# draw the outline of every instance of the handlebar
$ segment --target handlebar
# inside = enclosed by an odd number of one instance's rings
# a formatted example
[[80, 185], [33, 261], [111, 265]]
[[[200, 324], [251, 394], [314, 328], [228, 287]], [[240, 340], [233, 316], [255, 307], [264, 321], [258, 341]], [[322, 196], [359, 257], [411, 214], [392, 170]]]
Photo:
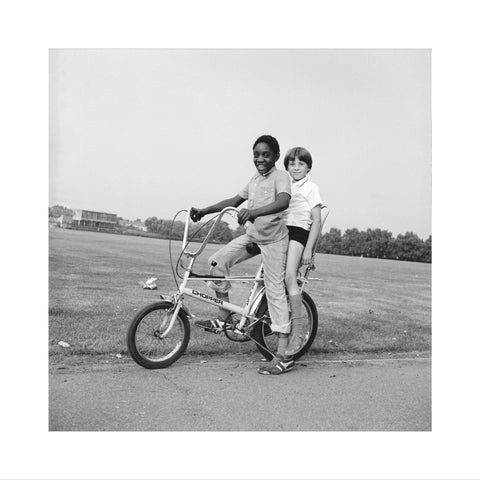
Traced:
[[196, 257], [202, 253], [218, 223], [220, 222], [224, 214], [229, 213], [238, 214], [239, 210], [234, 207], [226, 207], [218, 214], [216, 219], [202, 243], [199, 249], [195, 252], [190, 252], [185, 250], [186, 246], [187, 246], [188, 232], [191, 219], [190, 215], [191, 211], [191, 208], [188, 209], [187, 214], [187, 219], [185, 225], [182, 246], [182, 251], [188, 256], [192, 257]]
[[[217, 225], [221, 220], [226, 213], [230, 213], [238, 216], [239, 210], [234, 207], [226, 207], [218, 214], [214, 222], [205, 238], [202, 243], [199, 249], [195, 252], [190, 252], [185, 249], [187, 245], [188, 236], [188, 232], [191, 219], [190, 215], [191, 211], [191, 208], [188, 209], [187, 214], [187, 219], [185, 223], [184, 233], [183, 237], [182, 246], [182, 251], [188, 256], [192, 257], [196, 257], [202, 253], [206, 246], [211, 236]], [[316, 251], [316, 244], [318, 241], [323, 228], [325, 222], [330, 212], [329, 208], [324, 204], [321, 208], [322, 211], [325, 210], [325, 215], [321, 222], [320, 229], [320, 233], [315, 244], [314, 251]]]

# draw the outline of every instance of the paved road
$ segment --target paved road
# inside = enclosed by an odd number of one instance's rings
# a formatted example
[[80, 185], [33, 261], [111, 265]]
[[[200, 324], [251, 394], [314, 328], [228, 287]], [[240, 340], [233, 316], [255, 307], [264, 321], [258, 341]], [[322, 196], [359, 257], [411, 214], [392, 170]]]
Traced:
[[49, 430], [54, 431], [426, 431], [431, 430], [431, 359], [408, 359], [340, 361], [333, 362], [309, 360], [303, 361], [291, 372], [278, 376], [257, 375], [256, 368], [261, 362], [232, 359], [216, 359], [201, 363], [199, 358], [184, 357], [171, 367], [161, 370], [147, 370], [132, 364], [72, 367], [52, 366], [50, 375], [49, 416]]

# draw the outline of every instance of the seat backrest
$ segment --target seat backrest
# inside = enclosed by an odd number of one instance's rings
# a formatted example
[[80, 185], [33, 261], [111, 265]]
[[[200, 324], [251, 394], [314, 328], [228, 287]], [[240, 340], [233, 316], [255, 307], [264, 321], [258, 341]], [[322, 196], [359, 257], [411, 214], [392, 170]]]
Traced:
[[319, 234], [315, 243], [314, 253], [316, 250], [317, 245], [322, 233], [324, 225], [328, 216], [330, 212], [330, 211], [328, 207], [329, 206], [323, 205], [321, 207], [321, 213], [322, 213], [321, 217], [321, 221]]

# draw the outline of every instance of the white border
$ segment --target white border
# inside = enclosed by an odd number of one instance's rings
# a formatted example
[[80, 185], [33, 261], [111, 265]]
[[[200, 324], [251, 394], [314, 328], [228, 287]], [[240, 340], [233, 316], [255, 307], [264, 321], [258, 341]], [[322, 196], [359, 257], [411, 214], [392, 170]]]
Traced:
[[[478, 478], [480, 474], [477, 455], [478, 411], [478, 312], [473, 309], [479, 282], [470, 282], [468, 272], [478, 273], [478, 263], [473, 247], [476, 243], [476, 178], [471, 168], [479, 160], [477, 140], [478, 132], [478, 27], [473, 2], [387, 1], [288, 2], [284, 1], [194, 1], [172, 2], [150, 1], [84, 1], [3, 2], [0, 13], [2, 49], [2, 131], [6, 148], [2, 156], [5, 179], [16, 179], [9, 188], [2, 189], [2, 217], [15, 225], [5, 228], [3, 252], [10, 258], [2, 279], [2, 292], [8, 292], [2, 323], [2, 389], [1, 412], [2, 446], [1, 478], [391, 478]], [[433, 48], [434, 150], [434, 429], [432, 433], [375, 433], [233, 434], [135, 433], [47, 433], [47, 315], [47, 242], [46, 211], [48, 200], [47, 147], [48, 48], [83, 47], [193, 47], [390, 47]], [[229, 455], [228, 448], [218, 461], [212, 459], [211, 445], [246, 445], [253, 437], [259, 446], [258, 461], [251, 460], [258, 455]], [[287, 458], [277, 454], [283, 451], [291, 452]], [[306, 454], [314, 463], [300, 460]]]

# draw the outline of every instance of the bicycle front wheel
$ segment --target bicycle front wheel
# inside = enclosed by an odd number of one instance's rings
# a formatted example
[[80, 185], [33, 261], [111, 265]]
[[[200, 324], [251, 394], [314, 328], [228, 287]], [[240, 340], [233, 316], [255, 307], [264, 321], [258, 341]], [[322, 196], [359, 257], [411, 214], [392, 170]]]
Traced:
[[172, 303], [163, 301], [149, 305], [136, 314], [130, 325], [127, 335], [127, 342], [128, 350], [133, 360], [138, 364], [147, 369], [159, 369], [167, 367], [176, 361], [184, 352], [187, 347], [190, 337], [190, 325], [186, 314], [180, 310], [170, 331], [165, 334], [170, 324], [175, 307]]
[[[272, 359], [277, 349], [278, 343], [277, 335], [270, 329], [270, 316], [268, 310], [268, 304], [266, 296], [264, 296], [258, 308], [256, 316], [264, 319], [256, 324], [252, 329], [251, 337], [255, 340], [257, 348], [264, 357], [268, 360]], [[306, 292], [302, 292], [302, 306], [308, 321], [306, 337], [300, 348], [293, 355], [294, 360], [297, 360], [306, 353], [314, 341], [318, 328], [318, 313], [314, 301]]]

